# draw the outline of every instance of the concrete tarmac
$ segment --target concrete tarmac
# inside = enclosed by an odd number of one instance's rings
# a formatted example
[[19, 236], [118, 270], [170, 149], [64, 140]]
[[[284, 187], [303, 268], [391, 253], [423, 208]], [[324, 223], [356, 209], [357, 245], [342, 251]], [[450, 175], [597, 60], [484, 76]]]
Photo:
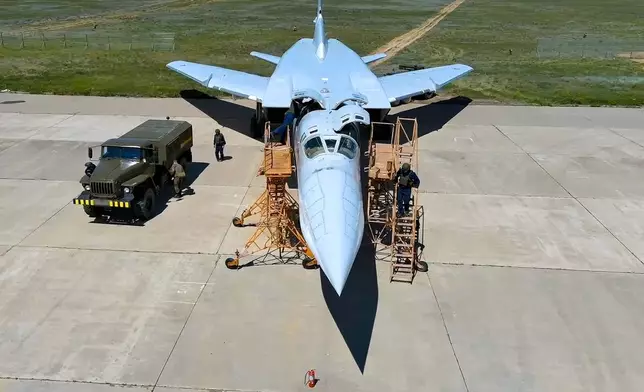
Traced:
[[[319, 270], [307, 271], [296, 263], [228, 270], [222, 262], [246, 241], [255, 228], [234, 228], [230, 221], [262, 193], [263, 178], [255, 175], [262, 156], [262, 143], [246, 136], [253, 103], [187, 99], [93, 98], [0, 94], [0, 390], [9, 392], [38, 391], [303, 391], [305, 371], [315, 368], [320, 379], [315, 391], [571, 392], [638, 392], [644, 390], [644, 312], [644, 111], [640, 109], [550, 108], [469, 105], [462, 100], [397, 108], [393, 113], [419, 119], [421, 202], [424, 207], [424, 253], [430, 271], [418, 274], [413, 284], [389, 283], [389, 265], [370, 256], [357, 261], [347, 284], [346, 298], [338, 299]], [[142, 227], [94, 224], [72, 200], [80, 191], [87, 147], [124, 133], [146, 119], [167, 117], [189, 120], [195, 127], [194, 165], [188, 170], [194, 193], [163, 204], [161, 213]], [[215, 126], [227, 137], [226, 162], [215, 162], [211, 143]]]

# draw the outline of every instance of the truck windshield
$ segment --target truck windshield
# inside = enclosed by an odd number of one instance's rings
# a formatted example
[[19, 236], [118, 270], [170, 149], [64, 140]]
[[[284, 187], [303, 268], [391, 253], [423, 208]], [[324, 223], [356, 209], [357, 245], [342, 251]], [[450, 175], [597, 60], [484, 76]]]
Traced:
[[118, 159], [139, 160], [143, 159], [143, 150], [139, 148], [135, 147], [127, 147], [107, 146], [103, 146], [101, 158], [114, 158]]

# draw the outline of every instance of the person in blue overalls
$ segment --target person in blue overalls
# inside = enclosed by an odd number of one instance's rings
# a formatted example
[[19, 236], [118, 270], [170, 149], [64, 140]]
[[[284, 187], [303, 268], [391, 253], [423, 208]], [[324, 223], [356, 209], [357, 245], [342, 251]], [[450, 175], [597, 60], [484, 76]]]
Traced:
[[284, 138], [286, 133], [287, 127], [292, 125], [296, 117], [294, 106], [294, 104], [292, 104], [285, 114], [283, 123], [277, 128], [271, 132], [271, 139], [278, 137], [280, 138], [278, 139], [281, 143], [285, 143]]
[[399, 217], [408, 214], [409, 214], [409, 205], [411, 197], [411, 191], [412, 187], [418, 187], [420, 183], [418, 176], [411, 169], [409, 163], [403, 163], [402, 167], [397, 172], [393, 180], [398, 183], [397, 200], [397, 211]]

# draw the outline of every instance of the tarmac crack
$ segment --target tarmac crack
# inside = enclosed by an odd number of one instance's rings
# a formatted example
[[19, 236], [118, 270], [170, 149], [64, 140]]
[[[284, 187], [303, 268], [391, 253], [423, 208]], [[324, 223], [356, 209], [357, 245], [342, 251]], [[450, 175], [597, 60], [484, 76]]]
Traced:
[[644, 148], [644, 145], [641, 144], [617, 132], [610, 128], [607, 128], [609, 131], [626, 140], [640, 147]]
[[583, 269], [556, 267], [543, 267], [527, 266], [505, 265], [482, 264], [476, 263], [452, 262], [448, 262], [428, 261], [428, 264], [451, 267], [467, 267], [488, 268], [511, 269], [521, 269], [537, 271], [545, 271], [568, 272], [588, 273], [607, 274], [632, 275], [644, 275], [644, 272], [632, 271], [622, 271], [600, 270]]
[[[66, 115], [68, 116], [48, 126], [41, 128], [37, 128], [37, 130], [46, 130], [55, 127], [68, 120], [74, 117], [78, 113], [71, 113]], [[45, 139], [33, 138], [38, 135], [38, 132], [33, 135], [30, 136], [25, 139], [21, 140], [24, 141], [41, 140], [45, 140], [49, 141], [49, 139]]]
[[[49, 245], [22, 245], [18, 244], [14, 247], [25, 248], [56, 249], [67, 250], [92, 251], [109, 252], [122, 252], [133, 253], [156, 254], [164, 254], [187, 255], [202, 255], [219, 256], [222, 254], [215, 252], [193, 252], [179, 251], [157, 250], [140, 250], [124, 249], [102, 248], [80, 247], [72, 247]], [[27, 236], [27, 237], [33, 233], [33, 232]]]
[[[231, 222], [226, 230], [218, 247], [216, 253], [220, 254], [221, 247], [223, 246], [224, 241], [227, 237], [228, 233], [233, 226], [232, 222]], [[248, 191], [252, 188], [250, 186], [245, 189], [244, 196], [243, 196], [237, 209], [238, 211], [242, 206], [242, 204], [244, 200], [248, 195]], [[250, 207], [251, 203], [247, 208]], [[235, 213], [236, 217], [237, 213]]]
[[497, 126], [493, 125], [498, 131], [517, 147], [520, 149], [537, 165], [556, 183], [565, 191], [569, 194], [571, 198], [575, 200], [588, 214], [594, 218], [596, 222], [600, 224], [603, 228], [637, 260], [640, 264], [644, 265], [644, 262], [627, 246], [598, 218], [576, 197], [564, 186], [534, 158], [531, 154], [526, 151], [507, 135]]
[[469, 392], [469, 388], [466, 381], [463, 370], [455, 350], [445, 319], [443, 312], [441, 307], [435, 290], [431, 281], [429, 270], [426, 275], [431, 289], [434, 297], [435, 302], [438, 308], [441, 319], [453, 354], [466, 390], [468, 392]]
[[181, 337], [193, 313], [195, 308], [201, 297], [205, 289], [208, 285], [219, 263], [221, 256], [218, 256], [208, 278], [201, 288], [199, 294], [192, 307], [178, 335], [172, 348], [169, 353], [159, 374], [152, 388], [152, 392], [154, 392], [158, 385], [160, 379]]
[[71, 201], [70, 201], [66, 203], [55, 212], [38, 226], [32, 230], [26, 235], [20, 241], [13, 245], [12, 244], [8, 250], [4, 253], [7, 254], [14, 248], [17, 247], [21, 247], [22, 242], [23, 242], [48, 222], [57, 215], [67, 206], [71, 204]]
[[105, 385], [113, 387], [134, 388], [149, 388], [154, 386], [151, 384], [120, 383], [108, 382], [88, 381], [84, 380], [64, 380], [56, 379], [38, 378], [18, 377], [0, 376], [0, 380], [25, 381], [33, 381], [48, 382], [66, 384], [77, 384], [100, 385]]

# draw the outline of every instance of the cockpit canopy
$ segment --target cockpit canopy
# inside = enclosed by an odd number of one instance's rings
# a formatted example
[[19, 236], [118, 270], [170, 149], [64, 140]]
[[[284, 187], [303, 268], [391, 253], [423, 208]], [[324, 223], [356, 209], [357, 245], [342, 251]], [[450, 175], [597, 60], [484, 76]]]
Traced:
[[354, 139], [344, 135], [338, 134], [336, 135], [332, 135], [316, 136], [308, 140], [304, 145], [304, 152], [307, 158], [311, 159], [323, 153], [338, 153], [343, 155], [349, 159], [354, 159], [358, 153], [358, 146]]

